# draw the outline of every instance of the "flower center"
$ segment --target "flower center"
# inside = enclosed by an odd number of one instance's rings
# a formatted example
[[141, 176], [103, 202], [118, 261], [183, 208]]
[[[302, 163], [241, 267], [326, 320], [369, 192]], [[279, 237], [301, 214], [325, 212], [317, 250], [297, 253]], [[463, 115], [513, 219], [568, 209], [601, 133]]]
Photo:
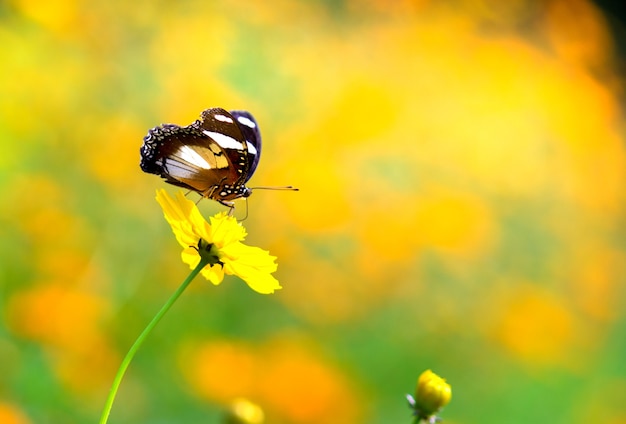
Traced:
[[213, 243], [209, 243], [203, 239], [199, 239], [196, 249], [201, 257], [201, 258], [208, 262], [211, 266], [216, 264], [225, 265], [220, 260], [219, 251], [217, 247]]

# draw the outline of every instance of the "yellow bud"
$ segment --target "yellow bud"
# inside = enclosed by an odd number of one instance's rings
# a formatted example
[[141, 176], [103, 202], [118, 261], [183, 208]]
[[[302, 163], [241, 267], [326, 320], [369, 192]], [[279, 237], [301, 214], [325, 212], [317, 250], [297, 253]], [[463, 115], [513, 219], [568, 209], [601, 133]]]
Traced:
[[422, 418], [426, 418], [432, 416], [450, 401], [451, 397], [451, 386], [443, 379], [430, 370], [426, 370], [419, 377], [416, 388], [413, 407], [417, 415]]
[[226, 424], [264, 424], [264, 414], [262, 409], [257, 405], [244, 398], [238, 398], [233, 401], [230, 406], [225, 421]]

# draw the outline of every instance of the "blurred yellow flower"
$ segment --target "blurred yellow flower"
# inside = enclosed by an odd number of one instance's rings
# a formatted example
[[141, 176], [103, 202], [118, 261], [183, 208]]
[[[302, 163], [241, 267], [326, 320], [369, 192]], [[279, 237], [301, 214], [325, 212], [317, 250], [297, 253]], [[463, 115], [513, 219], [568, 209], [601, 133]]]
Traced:
[[409, 402], [414, 411], [418, 423], [421, 420], [425, 420], [430, 423], [437, 421], [436, 413], [443, 407], [448, 404], [451, 398], [451, 386], [443, 379], [430, 370], [426, 370], [420, 376], [418, 380], [414, 397], [408, 396]]
[[228, 410], [225, 423], [228, 424], [262, 424], [265, 420], [265, 416], [263, 411], [260, 406], [244, 398], [236, 398], [231, 404]]
[[223, 212], [210, 217], [210, 224], [205, 220], [194, 203], [186, 198], [180, 190], [174, 198], [170, 197], [164, 189], [157, 191], [156, 199], [162, 208], [166, 219], [172, 228], [178, 242], [184, 248], [181, 255], [183, 262], [188, 263], [193, 270], [199, 263], [202, 257], [209, 263], [201, 271], [202, 275], [215, 285], [221, 284], [225, 274], [235, 275], [244, 280], [250, 288], [260, 293], [269, 294], [282, 287], [271, 274], [277, 270], [276, 257], [270, 255], [267, 251], [241, 243], [247, 234], [245, 228], [232, 217]]

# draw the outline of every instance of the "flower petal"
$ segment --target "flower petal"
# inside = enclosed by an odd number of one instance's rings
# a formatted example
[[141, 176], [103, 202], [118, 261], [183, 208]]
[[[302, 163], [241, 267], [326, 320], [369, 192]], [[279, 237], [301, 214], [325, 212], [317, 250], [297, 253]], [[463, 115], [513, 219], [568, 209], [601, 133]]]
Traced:
[[224, 265], [224, 271], [228, 274], [236, 275], [243, 279], [252, 289], [260, 293], [271, 293], [281, 288], [280, 283], [270, 274], [276, 271], [277, 265], [275, 262], [276, 257], [272, 256], [266, 251], [257, 247], [248, 246], [241, 243], [234, 243], [222, 249]]
[[220, 248], [228, 245], [232, 243], [242, 241], [247, 234], [245, 228], [232, 217], [223, 212], [214, 216], [210, 217], [213, 241]]
[[222, 264], [217, 264], [213, 265], [207, 265], [201, 272], [202, 275], [214, 285], [219, 285], [223, 281], [224, 277], [224, 270]]
[[163, 209], [164, 215], [167, 221], [170, 225], [178, 242], [185, 248], [192, 245], [196, 245], [200, 237], [198, 233], [194, 228], [194, 223], [191, 218], [193, 208], [197, 208], [192, 202], [184, 198], [181, 191], [174, 200], [164, 189], [157, 190], [156, 199]]
[[247, 277], [241, 277], [251, 289], [261, 294], [271, 294], [278, 290], [282, 288], [277, 279], [270, 274], [259, 273], [256, 275], [251, 275]]

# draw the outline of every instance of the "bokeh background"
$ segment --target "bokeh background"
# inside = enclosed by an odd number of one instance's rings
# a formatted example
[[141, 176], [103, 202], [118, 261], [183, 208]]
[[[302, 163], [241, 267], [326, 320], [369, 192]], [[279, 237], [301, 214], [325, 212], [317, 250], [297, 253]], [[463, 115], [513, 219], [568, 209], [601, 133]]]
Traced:
[[[240, 395], [261, 404], [271, 424], [411, 423], [404, 394], [412, 392], [418, 375], [429, 367], [453, 385], [453, 399], [442, 414], [447, 423], [626, 423], [626, 267], [625, 224], [624, 27], [620, 10], [585, 0], [505, 1], [492, 0], [198, 1], [154, 1], [13, 0], [0, 2], [0, 234], [0, 423], [96, 423], [119, 362], [141, 330], [189, 272], [154, 196], [164, 182], [139, 170], [139, 148], [148, 129], [166, 121], [187, 126], [208, 106], [250, 110], [258, 119], [264, 139], [262, 161], [250, 185], [296, 185], [300, 193], [256, 191], [248, 201], [247, 242], [277, 255], [282, 291], [264, 297], [233, 276], [218, 287], [198, 278], [148, 339], [129, 368], [111, 415], [111, 423], [220, 423], [223, 407]], [[224, 208], [212, 201], [198, 203], [206, 217]]]

